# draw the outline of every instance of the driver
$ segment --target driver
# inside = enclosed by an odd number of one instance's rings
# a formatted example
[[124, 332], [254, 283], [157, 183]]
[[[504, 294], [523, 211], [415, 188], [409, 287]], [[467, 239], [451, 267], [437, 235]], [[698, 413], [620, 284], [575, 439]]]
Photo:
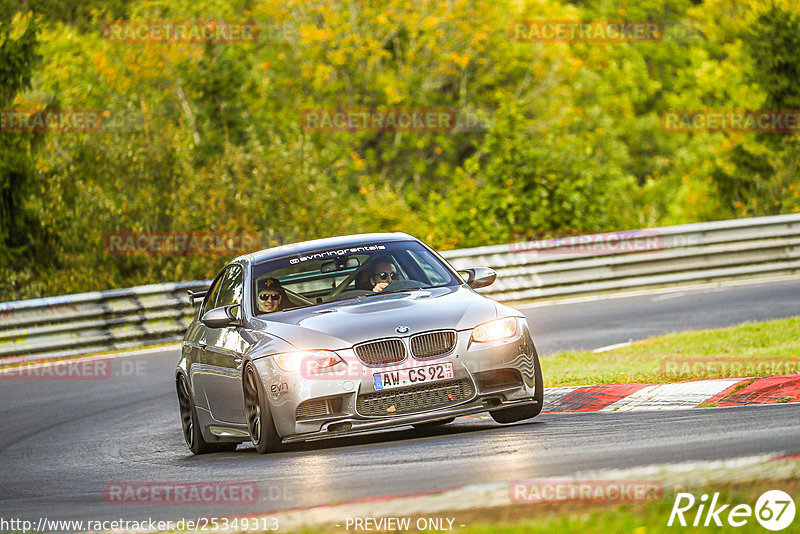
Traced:
[[380, 292], [389, 284], [397, 280], [399, 276], [393, 263], [387, 258], [380, 258], [373, 263], [369, 280], [372, 292]]
[[279, 281], [275, 278], [268, 278], [259, 282], [259, 286], [257, 304], [259, 312], [264, 313], [272, 313], [286, 308], [291, 306], [285, 291], [282, 287]]

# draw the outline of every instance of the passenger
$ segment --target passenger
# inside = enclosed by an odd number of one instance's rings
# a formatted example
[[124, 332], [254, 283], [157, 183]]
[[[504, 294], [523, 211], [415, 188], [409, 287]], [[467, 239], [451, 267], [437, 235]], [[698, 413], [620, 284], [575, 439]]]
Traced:
[[282, 310], [292, 306], [285, 291], [278, 280], [274, 278], [268, 278], [259, 282], [259, 286], [257, 302], [259, 312], [264, 313], [270, 313]]

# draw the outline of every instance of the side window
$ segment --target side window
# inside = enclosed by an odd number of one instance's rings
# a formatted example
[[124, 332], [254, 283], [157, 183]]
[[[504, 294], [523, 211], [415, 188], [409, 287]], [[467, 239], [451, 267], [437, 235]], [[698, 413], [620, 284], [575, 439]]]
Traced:
[[243, 280], [242, 269], [238, 266], [232, 266], [225, 272], [221, 278], [221, 283], [215, 299], [214, 308], [242, 303], [243, 285]]

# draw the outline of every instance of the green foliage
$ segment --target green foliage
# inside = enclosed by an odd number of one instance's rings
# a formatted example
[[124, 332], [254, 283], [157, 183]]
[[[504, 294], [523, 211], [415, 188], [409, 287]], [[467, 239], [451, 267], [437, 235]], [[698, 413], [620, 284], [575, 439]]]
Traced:
[[[712, 177], [723, 205], [736, 207], [739, 215], [777, 214], [796, 211], [800, 205], [798, 187], [799, 179], [797, 159], [800, 154], [800, 145], [796, 133], [792, 135], [769, 133], [746, 136], [729, 136], [731, 142], [724, 154], [726, 163], [713, 170]], [[741, 40], [750, 68], [741, 70], [741, 79], [759, 87], [762, 95], [754, 103], [753, 108], [769, 110], [800, 110], [800, 88], [796, 82], [800, 77], [800, 60], [796, 54], [800, 44], [800, 14], [795, 7], [774, 3], [752, 13], [738, 29], [737, 39]]]
[[[34, 171], [33, 152], [37, 137], [30, 132], [0, 131], [0, 269], [15, 266], [24, 252], [31, 244], [31, 234], [35, 229], [35, 217], [24, 209], [24, 200], [29, 193], [28, 186]], [[32, 73], [36, 62], [37, 24], [31, 14], [17, 14], [12, 21], [0, 21], [0, 110], [9, 110], [16, 95], [30, 87]]]
[[767, 94], [764, 106], [771, 109], [800, 109], [800, 87], [797, 82], [800, 78], [800, 58], [797, 53], [800, 48], [800, 14], [784, 9], [777, 5], [773, 4], [760, 14], [753, 24], [747, 36], [747, 42], [750, 54], [753, 59], [753, 78], [761, 84]]
[[[709, 132], [677, 133], [663, 130], [659, 120], [664, 110], [800, 107], [798, 48], [800, 11], [790, 0], [777, 0], [767, 8], [757, 0], [646, 0], [642, 2], [597, 2], [450, 0], [445, 2], [390, 0], [118, 0], [112, 2], [30, 0], [0, 3], [0, 37], [0, 96], [3, 108], [102, 110], [106, 121], [100, 131], [0, 132], [1, 300], [213, 276], [227, 256], [118, 256], [107, 252], [103, 239], [110, 232], [247, 232], [259, 236], [261, 246], [339, 234], [385, 230], [410, 232], [442, 249], [506, 242], [518, 234], [563, 235], [796, 211], [800, 208], [798, 135]], [[665, 38], [654, 42], [594, 43], [534, 43], [514, 41], [508, 32], [512, 21], [539, 19], [618, 19], [663, 21]], [[439, 131], [316, 131], [303, 128], [304, 110], [447, 110], [459, 118], [456, 129]], [[210, 21], [252, 22], [260, 29], [257, 41], [210, 43], [108, 40], [102, 33], [108, 22]], [[42, 17], [39, 22], [21, 12], [27, 8]]]
[[129, 0], [0, 0], [0, 20], [10, 20], [16, 11], [30, 11], [48, 21], [69, 23], [82, 30], [90, 30], [95, 13], [101, 12], [110, 19], [115, 19], [124, 17]]

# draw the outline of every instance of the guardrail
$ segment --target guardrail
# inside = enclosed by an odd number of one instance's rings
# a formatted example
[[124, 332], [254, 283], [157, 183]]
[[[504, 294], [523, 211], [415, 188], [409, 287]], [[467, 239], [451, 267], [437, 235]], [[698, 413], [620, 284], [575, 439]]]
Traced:
[[[481, 291], [501, 301], [514, 301], [598, 293], [681, 284], [800, 273], [800, 214], [787, 215], [676, 226], [446, 251], [441, 254], [456, 267], [489, 266], [499, 272], [496, 283]], [[0, 359], [4, 362], [58, 358], [180, 340], [194, 311], [186, 292], [206, 287], [210, 280], [190, 282], [154, 285], [57, 297], [0, 303]]]
[[688, 283], [717, 281], [771, 275], [800, 274], [800, 214], [786, 215], [703, 223], [531, 242], [525, 242], [457, 250], [446, 251], [441, 254], [457, 268], [473, 266], [491, 266], [498, 272], [497, 281], [485, 291], [498, 300], [509, 301], [559, 297]]
[[7, 362], [56, 358], [130, 348], [145, 345], [181, 340], [194, 309], [189, 302], [187, 291], [206, 287], [211, 281], [207, 281], [161, 284], [122, 289], [46, 298], [0, 303], [0, 361]]

